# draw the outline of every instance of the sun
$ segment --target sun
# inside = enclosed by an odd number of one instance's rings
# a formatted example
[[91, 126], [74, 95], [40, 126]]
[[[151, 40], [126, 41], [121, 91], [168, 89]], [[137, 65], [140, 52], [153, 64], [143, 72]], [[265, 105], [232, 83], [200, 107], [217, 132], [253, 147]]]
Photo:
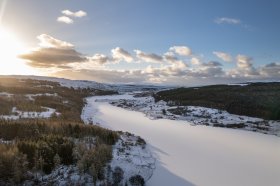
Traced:
[[23, 75], [32, 74], [33, 70], [29, 67], [21, 60], [17, 57], [19, 54], [23, 53], [26, 49], [26, 48], [19, 38], [11, 31], [0, 26], [0, 75]]

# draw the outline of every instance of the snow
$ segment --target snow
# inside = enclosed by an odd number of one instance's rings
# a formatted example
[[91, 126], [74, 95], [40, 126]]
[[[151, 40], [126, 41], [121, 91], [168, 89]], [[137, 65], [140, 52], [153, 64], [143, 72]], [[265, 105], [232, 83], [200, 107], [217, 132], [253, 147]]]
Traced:
[[46, 81], [57, 82], [62, 86], [70, 88], [72, 87], [76, 89], [81, 88], [94, 88], [102, 90], [106, 90], [111, 89], [109, 85], [104, 84], [93, 81], [77, 80], [71, 80], [63, 78], [50, 77], [38, 76], [30, 76], [19, 75], [15, 75], [11, 76], [5, 76], [24, 80], [25, 79], [41, 80]]
[[0, 144], [13, 144], [15, 142], [12, 140], [5, 140], [0, 138]]
[[46, 107], [41, 107], [47, 110], [43, 112], [26, 112], [18, 110], [17, 109], [16, 107], [13, 107], [12, 112], [14, 113], [11, 115], [0, 115], [0, 118], [8, 120], [17, 120], [23, 118], [50, 118], [54, 113], [58, 115], [60, 115], [61, 114], [55, 111], [57, 110], [52, 108]]
[[113, 105], [124, 108], [130, 110], [139, 111], [143, 113], [151, 119], [161, 119], [161, 118], [173, 120], [182, 120], [190, 122], [193, 125], [208, 125], [218, 127], [238, 128], [244, 130], [254, 131], [263, 133], [267, 134], [276, 135], [280, 136], [280, 121], [265, 120], [258, 118], [231, 114], [226, 111], [215, 109], [203, 107], [195, 106], [171, 106], [174, 104], [161, 101], [155, 102], [154, 98], [150, 96], [146, 97], [133, 97], [131, 94], [130, 97], [126, 98], [127, 96], [121, 99], [116, 100], [112, 100], [108, 99], [102, 101], [107, 101]]
[[[113, 182], [112, 178], [112, 174], [116, 166], [124, 169], [124, 176], [121, 185], [124, 185], [126, 181], [129, 186], [129, 179], [130, 177], [138, 174], [147, 180], [152, 176], [153, 171], [155, 168], [155, 159], [152, 155], [150, 151], [146, 147], [146, 145], [138, 142], [139, 137], [128, 133], [122, 133], [119, 140], [113, 147], [113, 156], [112, 161], [108, 165], [112, 168], [104, 167], [104, 174], [107, 179], [97, 181], [97, 186], [107, 185], [106, 182], [107, 181]], [[31, 173], [31, 179], [24, 182], [24, 185], [34, 185], [36, 181], [39, 181], [39, 185], [46, 185], [51, 183], [51, 185], [63, 186], [70, 185], [86, 185], [90, 186], [93, 185], [93, 181], [92, 176], [87, 173], [81, 173], [76, 165], [60, 165], [49, 174], [45, 175], [39, 172]], [[86, 144], [88, 150], [95, 146], [95, 138], [91, 137], [85, 137], [81, 139], [74, 139], [74, 144]], [[0, 138], [0, 143], [3, 141]]]
[[30, 101], [34, 101], [35, 100], [34, 97], [43, 96], [57, 97], [59, 95], [57, 93], [51, 94], [53, 93], [42, 93], [38, 94], [26, 94], [25, 97], [27, 97]]
[[[47, 175], [37, 175], [38, 181], [40, 181], [40, 185], [54, 185], [58, 186], [77, 185], [82, 185], [89, 186], [93, 185], [93, 183], [92, 176], [91, 176], [88, 174], [81, 174], [76, 166], [71, 165], [69, 166], [60, 166], [54, 170], [51, 174]], [[29, 180], [29, 181], [24, 182], [24, 185], [35, 185], [34, 181]]]
[[226, 85], [233, 86], [246, 86], [250, 84], [246, 83], [231, 83], [233, 84], [228, 84]]
[[50, 85], [38, 85], [34, 87], [43, 87], [53, 89], [54, 87]]
[[[129, 95], [119, 96], [107, 96], [87, 98], [87, 104], [83, 112], [82, 118], [87, 122], [99, 122], [100, 125], [114, 130], [119, 130], [131, 132], [142, 137], [148, 144], [147, 148], [152, 150], [153, 156], [157, 158], [156, 164], [156, 168], [152, 177], [147, 184], [149, 186], [157, 185], [166, 186], [174, 185], [183, 186], [203, 185], [212, 186], [221, 186], [225, 185], [230, 186], [242, 185], [251, 186], [260, 186], [265, 185], [276, 186], [280, 185], [280, 137], [242, 130], [235, 130], [224, 128], [210, 127], [199, 125], [194, 127], [187, 121], [162, 119], [152, 120], [146, 117], [143, 113], [127, 110], [111, 105], [104, 100], [115, 100], [124, 99], [133, 97]], [[97, 99], [103, 99], [102, 102], [96, 102]]]
[[9, 93], [5, 92], [0, 92], [0, 96], [7, 97], [9, 98], [13, 96], [14, 94]]
[[127, 135], [122, 135], [121, 138], [116, 144], [113, 148], [113, 158], [110, 164], [112, 168], [113, 171], [115, 167], [121, 167], [124, 172], [124, 181], [125, 181], [129, 182], [129, 178], [132, 176], [137, 175], [141, 175], [144, 179], [145, 180], [149, 180], [152, 175], [155, 168], [155, 163], [156, 161], [152, 154], [148, 148], [146, 148], [146, 145], [141, 145], [137, 144], [137, 140], [138, 138], [137, 136], [129, 135], [125, 134]]

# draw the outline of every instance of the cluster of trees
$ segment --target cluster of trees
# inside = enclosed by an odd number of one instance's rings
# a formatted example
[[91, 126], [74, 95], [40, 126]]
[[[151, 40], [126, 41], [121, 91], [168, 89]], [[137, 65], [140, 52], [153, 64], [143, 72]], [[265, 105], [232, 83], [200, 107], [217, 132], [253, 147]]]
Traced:
[[80, 172], [84, 173], [89, 172], [92, 177], [95, 185], [97, 180], [103, 180], [105, 179], [104, 168], [107, 163], [112, 159], [112, 149], [107, 145], [103, 144], [99, 144], [93, 149], [88, 150], [84, 147], [78, 147], [75, 154], [77, 155], [76, 157], [77, 161], [77, 165], [80, 171]]
[[9, 100], [7, 98], [3, 97], [0, 96], [0, 115], [10, 115], [12, 111], [13, 106]]
[[279, 120], [280, 118], [280, 83], [252, 83], [246, 86], [241, 86], [217, 85], [201, 87], [191, 88], [181, 88], [163, 91], [154, 94], [155, 101], [163, 100], [168, 102], [173, 105], [180, 106], [200, 106], [214, 108], [228, 111], [229, 113], [241, 115], [245, 115], [254, 117], [258, 117], [266, 119]]
[[18, 183], [22, 181], [28, 169], [28, 163], [26, 155], [20, 153], [16, 145], [12, 145], [2, 144], [0, 142], [0, 185], [4, 185], [7, 183]]
[[[12, 121], [0, 120], [0, 139], [10, 142], [6, 144], [0, 144], [0, 180], [4, 180], [5, 182], [16, 183], [20, 182], [26, 178], [27, 171], [50, 173], [54, 168], [61, 164], [65, 165], [76, 164], [82, 172], [89, 172], [95, 180], [100, 179], [104, 179], [104, 166], [112, 159], [112, 147], [119, 138], [118, 133], [113, 131], [102, 128], [97, 126], [87, 125], [80, 123], [62, 123], [48, 121], [34, 120]], [[88, 148], [85, 141], [82, 140], [88, 137], [95, 139], [94, 145]], [[78, 139], [82, 143], [74, 143]]]
[[28, 164], [30, 169], [40, 170], [46, 173], [49, 173], [57, 166], [58, 162], [65, 165], [69, 165], [74, 163], [72, 154], [73, 152], [74, 144], [72, 139], [64, 137], [60, 135], [47, 135], [39, 138], [35, 140], [31, 139], [25, 140], [21, 140], [16, 143], [19, 151], [27, 156]]
[[61, 122], [56, 122], [49, 120], [45, 120], [29, 119], [27, 120], [20, 120], [16, 121], [4, 120], [0, 120], [0, 139], [11, 140], [15, 139], [20, 140], [32, 139], [36, 140], [41, 137], [45, 135], [61, 135], [64, 137], [69, 137], [80, 138], [88, 136], [98, 137], [100, 142], [112, 145], [120, 138], [117, 132], [110, 130], [94, 125], [85, 125], [82, 123], [75, 123], [67, 122], [59, 121]]
[[[112, 185], [110, 182], [108, 185], [116, 186], [123, 185], [122, 183], [124, 178], [124, 172], [121, 168], [117, 166], [112, 172], [112, 182], [113, 180]], [[144, 178], [140, 175], [133, 175], [135, 176], [131, 176], [128, 181], [129, 181], [130, 185], [135, 186], [143, 186], [145, 185], [145, 181]], [[128, 185], [127, 180], [125, 181], [125, 185]]]

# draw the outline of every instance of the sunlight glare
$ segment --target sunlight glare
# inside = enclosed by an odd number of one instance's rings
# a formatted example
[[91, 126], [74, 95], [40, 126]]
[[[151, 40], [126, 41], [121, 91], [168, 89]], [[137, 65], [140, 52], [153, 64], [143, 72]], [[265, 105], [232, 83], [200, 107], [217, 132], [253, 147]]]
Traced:
[[25, 48], [22, 42], [17, 37], [13, 32], [7, 30], [2, 27], [0, 27], [0, 49], [1, 53], [0, 58], [0, 75], [9, 75], [18, 74], [23, 75], [32, 74], [33, 70], [29, 67], [21, 60], [17, 57], [17, 56], [25, 51]]

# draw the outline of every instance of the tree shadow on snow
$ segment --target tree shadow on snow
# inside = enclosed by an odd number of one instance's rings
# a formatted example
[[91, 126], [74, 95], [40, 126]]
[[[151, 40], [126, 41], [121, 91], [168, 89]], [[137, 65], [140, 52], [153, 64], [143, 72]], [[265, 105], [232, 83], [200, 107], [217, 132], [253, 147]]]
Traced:
[[158, 148], [153, 146], [149, 145], [149, 147], [151, 150], [153, 154], [153, 155], [156, 159], [156, 168], [154, 171], [153, 175], [149, 181], [148, 179], [147, 186], [154, 186], [158, 185], [163, 186], [173, 186], [171, 185], [178, 186], [195, 186], [195, 184], [171, 172], [164, 166], [165, 164], [159, 160], [159, 153], [164, 155], [169, 156], [169, 154]]

